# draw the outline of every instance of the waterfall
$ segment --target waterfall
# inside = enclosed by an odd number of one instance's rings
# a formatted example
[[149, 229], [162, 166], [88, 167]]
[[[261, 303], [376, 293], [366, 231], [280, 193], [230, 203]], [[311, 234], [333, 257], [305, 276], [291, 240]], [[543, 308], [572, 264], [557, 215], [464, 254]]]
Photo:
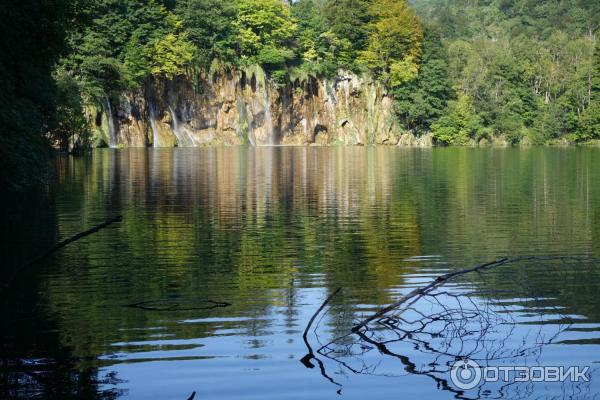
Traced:
[[269, 92], [267, 84], [265, 80], [264, 90], [265, 88], [264, 95], [264, 105], [265, 109], [264, 114], [264, 122], [265, 128], [268, 138], [268, 143], [272, 145], [274, 144], [273, 129], [272, 119], [271, 112], [271, 106]]
[[150, 116], [149, 118], [152, 131], [153, 135], [153, 147], [163, 147], [160, 142], [158, 131], [156, 124], [156, 119], [155, 114], [154, 105], [151, 101], [149, 105], [149, 110]]
[[172, 129], [176, 137], [178, 147], [182, 147], [184, 146], [183, 139], [182, 135], [180, 134], [179, 127], [176, 115], [172, 107], [169, 104], [168, 108], [171, 115], [172, 123]]
[[177, 140], [178, 147], [194, 147], [194, 142], [190, 137], [185, 131], [181, 131], [179, 125], [178, 121], [177, 116], [173, 108], [169, 105], [168, 107], [171, 115], [172, 121], [172, 128]]
[[104, 96], [102, 100], [104, 110], [107, 116], [108, 131], [109, 147], [113, 148], [117, 147], [117, 144], [115, 128], [113, 114], [110, 102], [108, 96]]

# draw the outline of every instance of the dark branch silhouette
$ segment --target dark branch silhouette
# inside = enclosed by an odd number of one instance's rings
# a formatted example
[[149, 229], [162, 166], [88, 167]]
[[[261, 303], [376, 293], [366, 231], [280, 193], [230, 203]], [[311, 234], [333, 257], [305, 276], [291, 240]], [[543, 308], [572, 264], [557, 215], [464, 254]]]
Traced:
[[422, 296], [434, 290], [438, 287], [444, 284], [451, 279], [472, 272], [480, 271], [481, 270], [506, 264], [509, 260], [507, 257], [499, 260], [477, 266], [473, 268], [461, 270], [437, 277], [434, 281], [427, 285], [416, 289], [403, 296], [397, 301], [383, 308], [354, 326], [351, 331], [356, 332], [371, 322], [398, 308], [411, 299], [418, 296]]
[[46, 258], [58, 250], [68, 245], [69, 244], [88, 236], [105, 228], [116, 222], [121, 222], [123, 218], [120, 214], [108, 220], [85, 231], [81, 232], [58, 243], [44, 253], [33, 259], [21, 267], [14, 270], [3, 286], [7, 289], [17, 276], [21, 272]]
[[[328, 304], [331, 300], [341, 289], [340, 287], [329, 296], [325, 300], [318, 309], [312, 316], [309, 321], [304, 331], [303, 335], [303, 339], [308, 351], [308, 352], [300, 361], [305, 367], [313, 369], [315, 365], [311, 363], [311, 360], [315, 360], [319, 366], [320, 371], [322, 376], [334, 384], [341, 387], [341, 385], [332, 378], [326, 373], [325, 367], [321, 360], [315, 356], [314, 351], [308, 339], [308, 334], [310, 329], [316, 318]], [[341, 389], [338, 392], [339, 395], [341, 393]]]
[[[456, 361], [470, 359], [483, 367], [490, 365], [514, 365], [515, 359], [524, 362], [539, 361], [544, 346], [556, 342], [558, 336], [572, 324], [570, 317], [561, 313], [561, 309], [544, 305], [545, 298], [537, 298], [532, 294], [504, 293], [516, 304], [533, 310], [543, 307], [543, 311], [528, 316], [527, 323], [515, 317], [515, 309], [508, 304], [483, 296], [484, 291], [477, 291], [458, 287], [441, 288], [449, 281], [470, 273], [481, 273], [490, 269], [518, 262], [557, 261], [567, 262], [566, 257], [521, 257], [513, 259], [504, 258], [491, 262], [441, 275], [430, 282], [400, 297], [396, 301], [354, 324], [347, 333], [329, 340], [315, 351], [309, 341], [308, 334], [318, 315], [328, 313], [323, 311], [339, 289], [326, 299], [309, 321], [303, 336], [308, 352], [301, 361], [307, 368], [314, 368], [313, 361], [318, 364], [323, 376], [337, 385], [342, 386], [330, 378], [325, 367], [329, 363], [337, 364], [341, 370], [355, 374], [391, 377], [399, 376], [382, 370], [382, 362], [387, 358], [400, 361], [404, 371], [410, 374], [426, 376], [433, 380], [438, 388], [452, 392], [455, 398], [462, 399], [480, 398], [483, 394], [483, 386], [476, 388], [477, 394], [467, 393], [454, 385], [447, 377]], [[495, 388], [500, 395], [510, 390], [521, 390], [516, 382], [501, 382], [500, 388]], [[569, 262], [591, 261], [589, 258], [568, 257]], [[321, 344], [317, 324], [313, 330], [317, 341]], [[484, 395], [489, 397], [489, 389]], [[528, 284], [523, 281], [522, 288]]]

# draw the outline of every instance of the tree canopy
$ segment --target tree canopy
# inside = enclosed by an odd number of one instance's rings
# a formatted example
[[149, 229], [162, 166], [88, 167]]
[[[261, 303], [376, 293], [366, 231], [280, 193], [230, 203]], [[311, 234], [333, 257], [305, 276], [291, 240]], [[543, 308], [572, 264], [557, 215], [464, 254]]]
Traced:
[[[563, 140], [574, 142], [600, 138], [597, 122], [598, 106], [594, 96], [594, 83], [598, 78], [598, 69], [594, 67], [598, 52], [597, 30], [599, 25], [600, 7], [598, 2], [586, 0], [553, 1], [517, 0], [494, 1], [486, 0], [469, 1], [461, 0], [416, 0], [413, 4], [427, 24], [440, 32], [439, 41], [446, 50], [447, 77], [452, 90], [442, 117], [432, 114], [430, 118], [412, 124], [425, 131], [435, 122], [434, 134], [444, 138], [444, 143], [458, 143], [463, 141], [464, 132], [450, 117], [463, 108], [455, 106], [468, 99], [479, 123], [476, 128], [469, 131], [467, 139], [490, 139], [492, 135], [503, 135], [512, 143], [525, 140], [535, 143], [550, 143]], [[416, 80], [423, 79], [425, 72], [430, 73], [428, 65], [434, 63], [439, 65], [440, 61], [423, 58], [421, 66], [422, 73]], [[400, 103], [400, 116], [415, 114], [414, 104]], [[433, 108], [441, 96], [436, 96], [423, 105], [423, 111]], [[420, 89], [421, 95], [412, 98], [424, 98], [428, 91]]]
[[360, 52], [359, 58], [361, 62], [384, 78], [392, 87], [398, 86], [413, 79], [417, 76], [419, 59], [421, 52], [422, 31], [419, 20], [415, 13], [406, 2], [394, 0], [374, 0], [370, 5], [371, 22], [367, 25], [369, 33], [366, 48]]
[[78, 22], [68, 32], [69, 51], [59, 64], [63, 72], [58, 77], [74, 79], [83, 94], [93, 98], [104, 96], [117, 97], [124, 89], [138, 87], [152, 75], [171, 79], [191, 71], [206, 70], [216, 61], [233, 67], [262, 66], [272, 80], [282, 84], [295, 77], [308, 74], [328, 77], [343, 69], [373, 76], [388, 87], [395, 100], [398, 118], [405, 128], [417, 135], [432, 132], [439, 143], [465, 143], [502, 135], [510, 142], [527, 141], [545, 143], [559, 140], [582, 141], [598, 138], [599, 55], [596, 32], [600, 22], [598, 3], [590, 0], [572, 0], [541, 2], [533, 0], [414, 0], [410, 4], [405, 0], [236, 0], [228, 2], [208, 0], [100, 0], [80, 3]]

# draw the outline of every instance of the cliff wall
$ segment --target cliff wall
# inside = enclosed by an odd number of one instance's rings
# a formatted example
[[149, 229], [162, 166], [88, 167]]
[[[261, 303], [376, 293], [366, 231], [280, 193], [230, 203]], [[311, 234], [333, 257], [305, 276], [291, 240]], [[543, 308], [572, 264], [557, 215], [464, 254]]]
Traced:
[[287, 145], [320, 144], [382, 144], [397, 145], [402, 133], [394, 117], [392, 100], [382, 85], [370, 79], [343, 72], [329, 80], [310, 78], [283, 86], [278, 86], [267, 80], [260, 68], [252, 71], [231, 71], [215, 73], [196, 82], [185, 78], [170, 80], [150, 80], [139, 90], [123, 94], [118, 101], [104, 99], [94, 118], [95, 142], [113, 147], [140, 147], [144, 146], [167, 147], [179, 146], [184, 147], [217, 144]]

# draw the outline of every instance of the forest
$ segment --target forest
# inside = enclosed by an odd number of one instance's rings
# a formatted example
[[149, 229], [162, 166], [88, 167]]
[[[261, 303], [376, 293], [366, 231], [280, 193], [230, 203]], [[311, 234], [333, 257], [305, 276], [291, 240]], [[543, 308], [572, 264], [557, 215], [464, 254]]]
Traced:
[[16, 188], [38, 175], [51, 141], [75, 135], [88, 135], [89, 123], [85, 107], [99, 103], [103, 97], [117, 97], [125, 90], [138, 87], [151, 76], [169, 80], [179, 76], [193, 77], [216, 68], [241, 68], [260, 64], [273, 84], [284, 85], [302, 77], [331, 77], [340, 69], [375, 78], [385, 85], [393, 98], [396, 115], [404, 130], [418, 136], [430, 132], [438, 145], [462, 145], [501, 135], [512, 144], [588, 143], [600, 138], [600, 47], [595, 36], [600, 20], [600, 4], [593, 0], [416, 0], [408, 2], [404, 0], [238, 0], [225, 2], [217, 0], [58, 0], [51, 2], [9, 0], [0, 8], [2, 57], [0, 61], [0, 117], [3, 123], [0, 138], [0, 174], [3, 181]]

